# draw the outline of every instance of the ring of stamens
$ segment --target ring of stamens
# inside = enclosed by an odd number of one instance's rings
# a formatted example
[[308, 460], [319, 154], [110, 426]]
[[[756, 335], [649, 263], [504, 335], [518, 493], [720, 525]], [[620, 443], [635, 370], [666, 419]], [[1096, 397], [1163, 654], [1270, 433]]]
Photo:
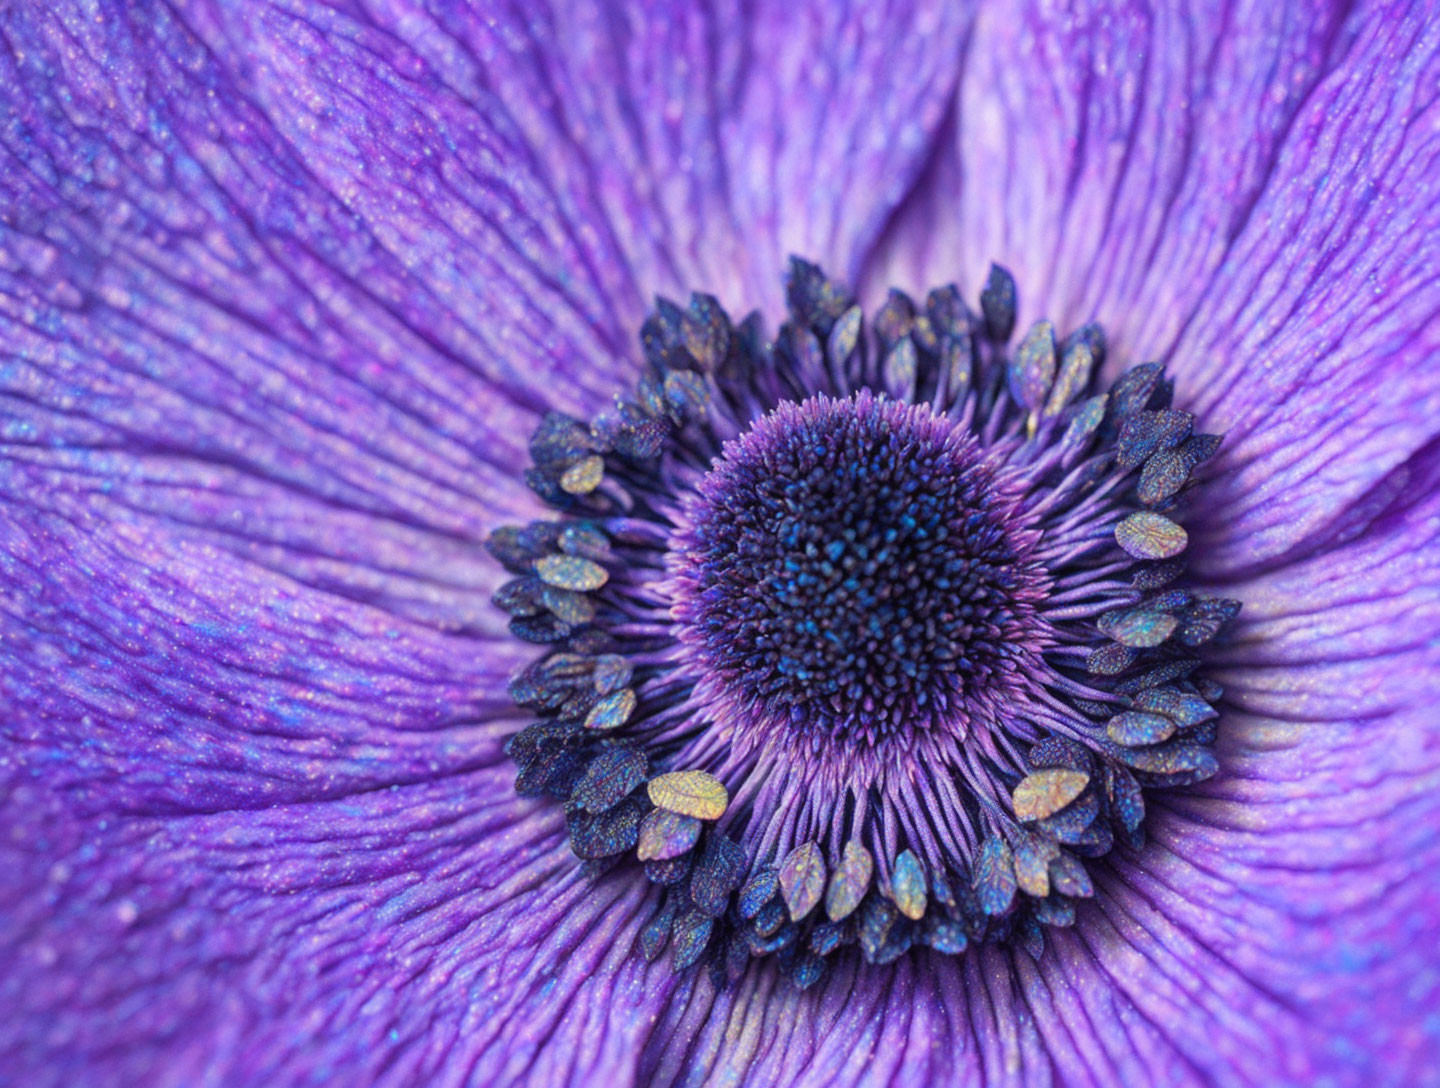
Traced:
[[669, 946], [680, 969], [706, 958], [717, 977], [736, 977], [754, 957], [771, 957], [801, 987], [815, 982], [831, 957], [854, 945], [868, 963], [887, 963], [920, 943], [952, 954], [977, 941], [1017, 940], [1038, 956], [1044, 925], [1068, 925], [1092, 887], [1085, 860], [1143, 842], [1144, 790], [1185, 785], [1213, 774], [1217, 686], [1197, 675], [1198, 653], [1240, 608], [1179, 589], [1187, 537], [1175, 516], [1219, 438], [1196, 433], [1157, 363], [1131, 368], [1106, 393], [1093, 390], [1105, 343], [1093, 324], [1060, 341], [1041, 320], [1010, 350], [1016, 291], [1007, 274], [995, 267], [974, 314], [953, 287], [932, 291], [923, 307], [894, 291], [866, 331], [859, 306], [812, 265], [794, 262], [788, 287], [790, 320], [767, 342], [753, 317], [736, 327], [712, 298], [696, 295], [684, 310], [662, 300], [641, 332], [647, 367], [635, 390], [590, 424], [552, 414], [535, 433], [528, 482], [563, 518], [495, 532], [488, 546], [516, 576], [496, 594], [516, 636], [550, 649], [511, 684], [514, 698], [538, 717], [509, 742], [520, 792], [563, 799], [574, 853], [599, 869], [633, 854], [661, 892], [641, 947], [652, 958]]

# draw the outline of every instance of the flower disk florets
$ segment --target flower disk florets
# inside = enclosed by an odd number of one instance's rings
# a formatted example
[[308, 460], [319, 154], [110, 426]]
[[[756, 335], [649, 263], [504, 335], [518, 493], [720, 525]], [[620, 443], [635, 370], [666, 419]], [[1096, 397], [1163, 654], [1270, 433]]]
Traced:
[[676, 610], [683, 639], [694, 646], [706, 669], [723, 680], [741, 714], [804, 740], [813, 733], [870, 746], [917, 729], [947, 728], [964, 735], [966, 688], [1003, 683], [1030, 631], [1044, 575], [1028, 560], [1034, 538], [1021, 530], [1022, 511], [973, 435], [923, 407], [862, 395], [844, 400], [819, 397], [801, 404], [784, 403], [733, 444], [698, 487], [674, 560], [683, 599]]

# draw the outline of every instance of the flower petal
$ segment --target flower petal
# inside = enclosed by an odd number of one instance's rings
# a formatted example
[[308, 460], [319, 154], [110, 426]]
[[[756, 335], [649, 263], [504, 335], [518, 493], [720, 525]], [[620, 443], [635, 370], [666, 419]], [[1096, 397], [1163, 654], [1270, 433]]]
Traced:
[[866, 4], [803, 6], [778, 2], [707, 9], [671, 2], [500, 4], [479, 15], [403, 3], [358, 15], [299, 0], [254, 5], [202, 4], [184, 14], [185, 28], [210, 50], [214, 78], [246, 97], [247, 120], [305, 157], [291, 180], [330, 199], [378, 254], [393, 254], [406, 276], [392, 288], [379, 276], [371, 288], [393, 307], [420, 308], [425, 329], [467, 361], [498, 354], [507, 373], [535, 389], [548, 372], [586, 390], [626, 372], [635, 333], [654, 291], [710, 290], [740, 308], [780, 302], [779, 274], [792, 250], [851, 271], [921, 167], [953, 94], [958, 54], [971, 6], [904, 2], [880, 14]]
[[734, 990], [716, 994], [707, 981], [696, 980], [686, 1002], [674, 1001], [653, 1036], [644, 1067], [651, 1084], [666, 1085], [709, 1083], [836, 1085], [886, 1084], [914, 1088], [937, 1084], [1043, 1084], [1050, 1065], [1033, 1021], [1023, 1010], [1007, 954], [989, 947], [961, 959], [915, 954], [882, 970], [845, 959], [812, 989], [800, 993], [773, 972], [751, 971]]
[[[644, 981], [645, 964], [630, 953], [638, 897], [632, 881], [589, 883], [571, 865], [554, 814], [513, 796], [509, 766], [500, 763], [458, 775], [337, 800], [171, 818], [132, 813], [98, 822], [81, 818], [45, 783], [11, 789], [5, 813], [6, 877], [0, 881], [0, 945], [7, 967], [0, 991], [7, 1013], [0, 1027], [0, 1051], [7, 1073], [28, 1083], [300, 1084], [342, 1077], [347, 1083], [597, 1083], [634, 1066], [651, 1023], [645, 1002], [664, 998], [667, 980]], [[544, 888], [545, 909], [536, 910], [535, 888]]]
[[512, 467], [522, 458], [531, 409], [512, 405], [495, 354], [445, 339], [424, 311], [399, 305], [402, 293], [422, 297], [413, 278], [330, 194], [311, 182], [301, 159], [170, 14], [133, 26], [120, 11], [98, 16], [14, 27], [0, 66], [12, 107], [3, 137], [17, 165], [6, 173], [6, 264], [0, 271], [0, 328], [8, 361], [0, 370], [6, 493], [24, 509], [42, 509], [90, 534], [166, 535], [214, 557], [191, 565], [199, 578], [224, 587], [236, 557], [321, 590], [450, 629], [494, 624], [480, 612], [494, 575], [478, 544], [495, 518], [533, 508]]
[[1212, 471], [1222, 477], [1206, 496], [1220, 514], [1193, 549], [1214, 576], [1239, 577], [1325, 544], [1338, 518], [1440, 430], [1440, 369], [1433, 365], [1440, 321], [1440, 207], [1433, 180], [1440, 147], [1433, 90], [1440, 65], [1440, 34], [1422, 9], [1378, 2], [1347, 7], [1309, 3], [1169, 6], [1152, 9], [1117, 1], [1063, 17], [1040, 6], [986, 8], [977, 24], [953, 136], [902, 215], [870, 280], [960, 278], [977, 289], [991, 258], [1009, 264], [1021, 285], [1022, 322], [1042, 313], [1069, 327], [1096, 316], [1112, 336], [1112, 366], [1166, 357], [1187, 404], [1210, 429], [1230, 434]]
[[146, 519], [117, 523], [96, 517], [79, 501], [56, 501], [54, 509], [26, 507], [10, 492], [4, 500], [21, 518], [0, 524], [3, 613], [0, 617], [0, 686], [7, 710], [0, 728], [10, 748], [6, 769], [25, 780], [75, 794], [77, 810], [94, 815], [109, 812], [197, 812], [333, 797], [460, 771], [496, 756], [484, 722], [513, 719], [503, 680], [521, 659], [509, 646], [469, 634], [449, 634], [369, 605], [312, 589], [287, 576], [237, 561], [203, 539], [174, 533]]

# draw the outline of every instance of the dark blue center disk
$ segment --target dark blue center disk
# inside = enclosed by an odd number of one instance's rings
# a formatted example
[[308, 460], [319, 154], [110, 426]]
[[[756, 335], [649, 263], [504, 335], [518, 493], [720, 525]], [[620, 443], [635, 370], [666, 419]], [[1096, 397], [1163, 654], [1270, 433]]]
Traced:
[[963, 721], [964, 700], [1010, 667], [1017, 647], [1031, 636], [1039, 576], [1027, 559], [1031, 538], [1019, 527], [1019, 511], [971, 433], [931, 410], [862, 394], [847, 400], [815, 397], [801, 404], [783, 404], [725, 450], [686, 509], [690, 524], [681, 534], [676, 567], [683, 590], [676, 610], [684, 636], [739, 710], [796, 730], [877, 740], [898, 731]]

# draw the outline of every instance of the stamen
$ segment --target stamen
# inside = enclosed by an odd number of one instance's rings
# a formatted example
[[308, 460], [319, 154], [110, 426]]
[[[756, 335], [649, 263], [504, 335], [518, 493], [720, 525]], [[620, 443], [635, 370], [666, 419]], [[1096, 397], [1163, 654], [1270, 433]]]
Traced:
[[922, 305], [892, 290], [867, 330], [861, 307], [812, 263], [793, 261], [787, 286], [789, 320], [767, 341], [755, 315], [735, 325], [714, 297], [695, 294], [685, 308], [661, 299], [640, 332], [645, 366], [637, 385], [591, 423], [552, 413], [535, 430], [526, 481], [562, 518], [495, 530], [487, 546], [513, 576], [494, 595], [515, 636], [544, 650], [510, 685], [513, 698], [537, 717], [507, 743], [519, 793], [563, 801], [572, 850], [598, 873], [626, 855], [656, 888], [657, 905], [638, 942], [648, 960], [669, 949], [676, 970], [704, 961], [721, 983], [765, 957], [803, 989], [847, 946], [872, 965], [892, 962], [919, 944], [953, 955], [980, 941], [1014, 941], [1039, 956], [1045, 927], [1073, 924], [1076, 901], [1095, 894], [1085, 859], [1142, 845], [1146, 789], [1184, 787], [1214, 774], [1219, 687], [1198, 674], [1198, 654], [1236, 618], [1240, 604], [1186, 591], [1184, 504], [1220, 440], [1170, 404], [1175, 390], [1157, 362], [1127, 369], [1107, 392], [1094, 386], [1107, 351], [1102, 329], [1090, 323], [1062, 338], [1048, 320], [1034, 322], [1012, 351], [1018, 292], [1008, 272], [992, 266], [974, 314], [953, 285], [930, 291]]

